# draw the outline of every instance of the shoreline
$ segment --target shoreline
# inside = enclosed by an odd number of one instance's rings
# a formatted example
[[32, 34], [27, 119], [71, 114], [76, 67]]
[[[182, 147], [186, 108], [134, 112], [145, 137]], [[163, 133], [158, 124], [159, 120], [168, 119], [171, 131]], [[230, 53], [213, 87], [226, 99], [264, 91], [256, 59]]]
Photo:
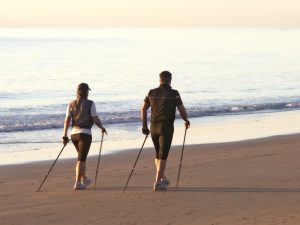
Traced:
[[[153, 192], [152, 187], [155, 175], [154, 162], [154, 150], [150, 148], [145, 148], [141, 155], [125, 194], [122, 191], [137, 155], [139, 149], [134, 149], [111, 155], [104, 155], [101, 159], [96, 190], [93, 189], [93, 185], [84, 191], [72, 191], [75, 174], [75, 160], [59, 160], [39, 193], [35, 192], [49, 169], [49, 163], [43, 162], [34, 163], [29, 165], [16, 165], [2, 166], [0, 172], [0, 195], [1, 199], [0, 212], [0, 219], [5, 224], [25, 225], [29, 224], [56, 225], [64, 224], [85, 225], [103, 224], [122, 225], [149, 225], [154, 223], [162, 225], [196, 225], [209, 225], [213, 224], [226, 225], [238, 224], [240, 225], [265, 224], [279, 225], [286, 224], [292, 225], [300, 223], [300, 167], [299, 163], [300, 155], [298, 149], [300, 142], [300, 134], [295, 134], [228, 143], [193, 145], [187, 145], [184, 154], [179, 186], [179, 190], [175, 192], [175, 187], [181, 150], [180, 146], [173, 148], [170, 153], [166, 173], [171, 182], [169, 190], [165, 192]], [[91, 157], [87, 162], [87, 175], [94, 179], [97, 157]], [[74, 215], [81, 216], [74, 219]]]
[[[294, 134], [300, 133], [300, 126], [295, 126], [300, 120], [300, 116], [299, 111], [289, 111], [285, 112], [267, 112], [260, 114], [249, 114], [236, 116], [226, 115], [228, 116], [205, 118], [191, 118], [192, 127], [188, 130], [186, 142], [187, 145], [213, 143], [223, 143], [269, 137], [281, 135]], [[4, 151], [0, 155], [2, 159], [0, 165], [19, 164], [37, 161], [54, 160], [63, 146], [57, 143], [50, 143], [40, 147], [36, 146], [29, 150], [25, 148], [23, 144], [10, 145], [16, 149], [5, 149], [5, 145], [1, 145]], [[132, 149], [140, 148], [144, 138], [140, 131], [140, 123], [129, 125], [114, 126], [109, 130], [109, 135], [104, 137], [102, 154], [107, 155], [116, 152], [126, 151]], [[174, 136], [172, 146], [182, 145], [184, 132], [183, 122], [176, 119]], [[89, 156], [98, 156], [99, 150], [100, 138], [98, 135], [99, 130], [93, 130], [93, 140], [89, 154]], [[62, 154], [60, 159], [73, 158], [77, 155], [71, 142], [69, 143]], [[61, 137], [61, 130], [57, 130], [56, 133], [50, 133], [51, 138]], [[154, 147], [150, 136], [144, 147]], [[35, 137], [39, 133], [32, 133], [31, 136]]]
[[[257, 143], [261, 141], [269, 141], [279, 139], [284, 139], [290, 137], [300, 137], [300, 133], [293, 133], [289, 134], [283, 134], [257, 138], [236, 141], [220, 142], [214, 143], [192, 144], [185, 144], [185, 149], [187, 148], [202, 147], [216, 146], [220, 145], [222, 146], [228, 144], [234, 144], [232, 145], [238, 144], [249, 143], [253, 142]], [[1, 165], [0, 163], [0, 168], [7, 167], [24, 166], [39, 165], [52, 164], [56, 158], [44, 160], [36, 161], [32, 161], [21, 163], [11, 164], [7, 164]], [[117, 156], [115, 157], [131, 154], [133, 154], [133, 152], [137, 152], [141, 149], [139, 148], [127, 148], [129, 149], [124, 149], [111, 152], [106, 154], [102, 154], [101, 157], [106, 157], [106, 156], [110, 157]], [[60, 158], [57, 160], [68, 163], [73, 162], [77, 160], [76, 156], [77, 158], [76, 152], [72, 152], [74, 153], [74, 157], [68, 158]], [[178, 151], [182, 149], [182, 145], [172, 145], [170, 151]], [[98, 157], [97, 155], [88, 155], [87, 161], [95, 161], [99, 158]], [[155, 149], [154, 151], [154, 147], [144, 147], [142, 151], [143, 154], [143, 152], [152, 150], [154, 156]], [[152, 137], [148, 137], [149, 140]]]

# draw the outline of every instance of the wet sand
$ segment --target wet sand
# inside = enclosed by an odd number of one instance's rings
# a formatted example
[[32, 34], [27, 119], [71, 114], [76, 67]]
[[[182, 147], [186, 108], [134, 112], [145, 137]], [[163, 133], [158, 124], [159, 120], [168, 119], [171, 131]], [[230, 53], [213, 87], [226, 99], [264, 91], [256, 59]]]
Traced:
[[[279, 225], [288, 224], [293, 225], [300, 224], [300, 135], [289, 135], [238, 142], [215, 144], [192, 145], [186, 146], [181, 173], [180, 186], [178, 192], [174, 189], [178, 170], [181, 148], [177, 146], [171, 150], [166, 173], [172, 182], [167, 192], [153, 192], [152, 187], [155, 173], [153, 160], [154, 152], [153, 148], [146, 148], [142, 153], [126, 192], [122, 191], [137, 155], [138, 149], [110, 155], [102, 156], [96, 191], [92, 186], [87, 190], [81, 191], [73, 191], [75, 160], [59, 160], [39, 193], [36, 190], [50, 167], [52, 161], [32, 164], [4, 166], [0, 166], [0, 225], [31, 225], [40, 224], [54, 225], [58, 224], [91, 225], [97, 224], [104, 225], [215, 225], [243, 225], [254, 224]], [[88, 158], [88, 175], [94, 179], [97, 157]]]

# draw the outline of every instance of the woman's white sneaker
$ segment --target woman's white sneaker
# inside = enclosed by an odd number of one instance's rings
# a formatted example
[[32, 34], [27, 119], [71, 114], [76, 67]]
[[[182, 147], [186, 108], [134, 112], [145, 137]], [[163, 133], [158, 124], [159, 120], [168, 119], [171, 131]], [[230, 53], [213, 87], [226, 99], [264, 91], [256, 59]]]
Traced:
[[166, 191], [166, 186], [164, 186], [162, 182], [154, 182], [154, 183], [153, 191]]
[[81, 180], [81, 182], [85, 184], [87, 186], [91, 184], [92, 182], [91, 178], [86, 177], [86, 178]]
[[82, 182], [76, 182], [74, 185], [74, 190], [82, 190], [86, 189], [86, 185]]

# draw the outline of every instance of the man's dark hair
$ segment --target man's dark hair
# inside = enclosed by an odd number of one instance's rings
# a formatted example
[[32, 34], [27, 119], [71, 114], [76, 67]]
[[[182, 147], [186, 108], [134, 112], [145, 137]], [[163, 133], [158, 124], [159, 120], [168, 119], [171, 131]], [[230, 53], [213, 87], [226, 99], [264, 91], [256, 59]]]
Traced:
[[87, 98], [88, 96], [89, 90], [91, 90], [88, 85], [89, 84], [84, 83], [80, 83], [77, 88], [77, 98]]
[[168, 71], [164, 71], [162, 72], [161, 72], [159, 76], [160, 76], [160, 80], [162, 83], [166, 83], [170, 82], [172, 78], [172, 74]]

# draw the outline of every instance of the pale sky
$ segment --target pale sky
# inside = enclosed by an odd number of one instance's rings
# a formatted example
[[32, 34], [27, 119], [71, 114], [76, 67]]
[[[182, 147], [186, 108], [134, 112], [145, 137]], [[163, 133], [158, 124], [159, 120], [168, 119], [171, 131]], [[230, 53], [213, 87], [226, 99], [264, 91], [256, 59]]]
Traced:
[[242, 26], [278, 26], [282, 27], [289, 26], [300, 26], [300, 0], [0, 0], [0, 27], [21, 26], [94, 26], [103, 27], [144, 26]]

